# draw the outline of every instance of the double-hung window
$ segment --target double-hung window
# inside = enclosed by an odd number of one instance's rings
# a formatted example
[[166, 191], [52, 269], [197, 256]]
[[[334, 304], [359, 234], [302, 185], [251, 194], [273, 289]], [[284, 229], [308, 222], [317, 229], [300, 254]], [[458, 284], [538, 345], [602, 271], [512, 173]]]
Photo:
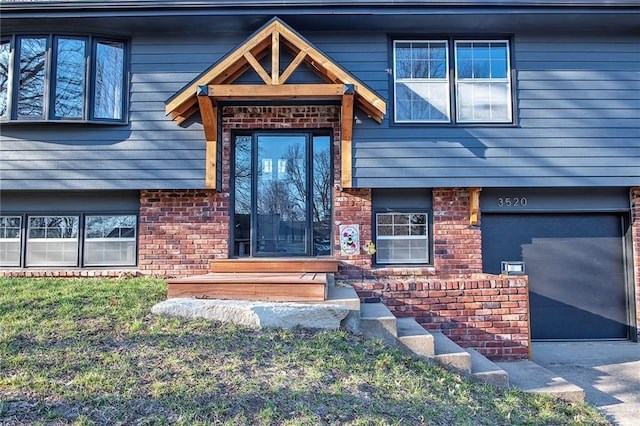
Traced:
[[491, 123], [511, 123], [513, 115], [510, 52], [509, 40], [469, 40], [432, 39], [428, 40], [397, 40], [393, 42], [394, 58], [394, 101], [395, 123], [452, 123], [456, 124]]
[[390, 213], [376, 213], [376, 263], [381, 264], [425, 264], [429, 262], [429, 246], [428, 217], [427, 213], [388, 212]]
[[125, 88], [125, 43], [121, 41], [91, 37], [58, 35], [21, 35], [0, 40], [0, 118], [7, 120], [21, 120], [38, 121], [49, 120], [117, 122], [124, 122]]

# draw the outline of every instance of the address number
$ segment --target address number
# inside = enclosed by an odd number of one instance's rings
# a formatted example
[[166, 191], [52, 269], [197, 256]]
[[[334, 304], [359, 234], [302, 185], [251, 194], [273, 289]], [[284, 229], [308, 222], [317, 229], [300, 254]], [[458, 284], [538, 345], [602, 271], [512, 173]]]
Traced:
[[529, 200], [525, 197], [497, 197], [497, 207], [522, 207], [527, 206]]

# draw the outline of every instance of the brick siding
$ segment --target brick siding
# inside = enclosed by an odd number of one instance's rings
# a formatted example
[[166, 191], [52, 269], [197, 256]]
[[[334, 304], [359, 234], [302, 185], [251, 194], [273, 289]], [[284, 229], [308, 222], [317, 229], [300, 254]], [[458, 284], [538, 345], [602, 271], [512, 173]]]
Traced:
[[139, 269], [143, 274], [169, 277], [207, 274], [209, 260], [227, 256], [229, 241], [229, 199], [228, 194], [213, 191], [191, 190], [178, 191], [152, 190], [143, 190], [140, 195], [139, 244]]
[[429, 330], [439, 330], [462, 346], [473, 348], [489, 358], [507, 360], [524, 359], [529, 356], [528, 298], [527, 281], [525, 277], [500, 277], [487, 275], [478, 277], [442, 279], [436, 278], [426, 279], [400, 280], [388, 279], [384, 281], [362, 283], [358, 286], [360, 295], [366, 299], [383, 301], [396, 317], [414, 317], [418, 323]]

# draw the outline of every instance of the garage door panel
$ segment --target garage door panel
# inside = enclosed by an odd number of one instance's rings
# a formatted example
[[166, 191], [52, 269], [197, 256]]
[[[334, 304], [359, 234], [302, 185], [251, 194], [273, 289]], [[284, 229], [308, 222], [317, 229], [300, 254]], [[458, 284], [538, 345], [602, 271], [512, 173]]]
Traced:
[[622, 217], [617, 214], [483, 214], [483, 259], [485, 272], [498, 273], [501, 260], [524, 261], [529, 281], [532, 337], [536, 339], [576, 339], [627, 338], [627, 322], [622, 231]]
[[[536, 339], [572, 339], [576, 340], [602, 338], [602, 336], [614, 336], [626, 335], [626, 323], [600, 316], [588, 311], [582, 310], [574, 306], [566, 305], [554, 300], [541, 301], [544, 297], [531, 293], [530, 298], [531, 305], [537, 305], [535, 319], [532, 315], [531, 328], [532, 336]], [[594, 330], [598, 330], [598, 335], [594, 335]], [[564, 320], [558, 321], [559, 317]]]

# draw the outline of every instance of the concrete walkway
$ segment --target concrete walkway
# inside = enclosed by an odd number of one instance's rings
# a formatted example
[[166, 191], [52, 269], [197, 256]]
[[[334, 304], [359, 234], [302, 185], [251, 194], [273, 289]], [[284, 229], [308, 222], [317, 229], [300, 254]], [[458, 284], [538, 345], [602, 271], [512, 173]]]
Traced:
[[548, 369], [572, 383], [584, 389], [587, 401], [599, 409], [614, 425], [629, 426], [640, 424], [640, 344], [631, 342], [532, 342], [532, 361]]

